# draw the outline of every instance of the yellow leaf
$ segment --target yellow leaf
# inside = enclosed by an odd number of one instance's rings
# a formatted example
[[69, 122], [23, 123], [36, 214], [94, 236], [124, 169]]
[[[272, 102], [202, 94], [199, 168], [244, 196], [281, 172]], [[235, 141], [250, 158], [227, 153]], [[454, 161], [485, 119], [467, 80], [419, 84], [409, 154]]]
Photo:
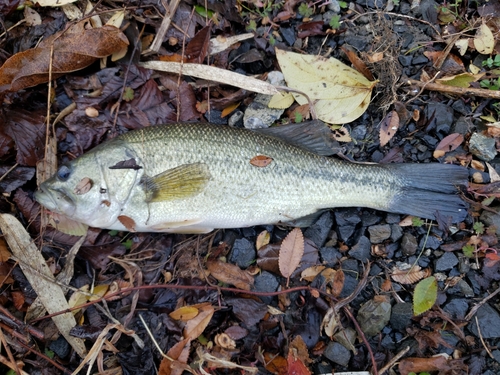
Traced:
[[474, 45], [477, 51], [482, 54], [492, 54], [495, 44], [495, 40], [492, 32], [487, 25], [483, 23], [478, 29], [474, 38]]
[[462, 56], [466, 53], [468, 46], [469, 42], [469, 38], [464, 38], [466, 39], [460, 39], [455, 42], [455, 45], [458, 49], [460, 55]]
[[92, 292], [93, 295], [88, 298], [89, 301], [94, 301], [99, 299], [104, 296], [107, 292], [109, 288], [109, 284], [102, 284], [95, 286]]
[[231, 104], [226, 107], [222, 110], [221, 117], [223, 118], [225, 117], [234, 111], [238, 107], [240, 103], [238, 102]]
[[282, 92], [278, 93], [273, 96], [268, 104], [268, 107], [271, 108], [281, 109], [285, 109], [291, 106], [291, 105], [294, 101], [294, 96], [290, 93], [280, 93]]
[[436, 82], [442, 84], [457, 87], [469, 88], [471, 82], [475, 82], [482, 78], [485, 73], [476, 74], [464, 73], [460, 74], [441, 78], [436, 80]]
[[[327, 59], [320, 56], [304, 55], [276, 49], [276, 55], [288, 86], [292, 88], [303, 92], [315, 103], [315, 107], [318, 118], [328, 123], [339, 124], [350, 122], [362, 115], [370, 102], [371, 92], [377, 81], [370, 81], [357, 71], [349, 67], [338, 60], [331, 58]], [[302, 105], [307, 103], [307, 99], [303, 95], [292, 93], [296, 101]]]
[[177, 320], [188, 321], [194, 318], [198, 315], [199, 311], [198, 308], [191, 306], [184, 306], [182, 307], [177, 309], [171, 312], [169, 315], [172, 319]]

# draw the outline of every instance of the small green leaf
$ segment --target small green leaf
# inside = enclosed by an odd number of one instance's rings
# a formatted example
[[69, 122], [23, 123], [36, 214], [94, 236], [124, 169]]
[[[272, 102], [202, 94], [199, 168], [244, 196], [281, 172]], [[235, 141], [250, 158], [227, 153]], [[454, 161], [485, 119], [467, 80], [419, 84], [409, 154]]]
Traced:
[[329, 26], [333, 28], [331, 29], [339, 29], [340, 27], [340, 15], [333, 15], [331, 19], [330, 18]]
[[338, 1], [339, 5], [342, 9], [346, 9], [348, 7], [348, 3], [345, 1], [339, 1], [339, 3]]
[[465, 256], [469, 258], [473, 258], [474, 256], [475, 249], [473, 245], [469, 244], [462, 247], [462, 250]]
[[214, 12], [205, 8], [205, 7], [200, 5], [196, 5], [195, 8], [196, 13], [203, 17], [212, 18], [214, 14]]
[[438, 287], [436, 278], [433, 276], [427, 278], [420, 281], [416, 286], [414, 291], [413, 304], [413, 310], [415, 316], [419, 315], [429, 310], [435, 303], [437, 299], [437, 295]]
[[51, 359], [53, 359], [55, 354], [53, 351], [47, 348], [45, 348], [45, 355]]
[[295, 123], [301, 123], [303, 120], [303, 116], [300, 112], [296, 111], [295, 113], [294, 111], [295, 119]]
[[478, 234], [483, 234], [484, 232], [484, 224], [481, 222], [475, 222], [473, 226], [474, 231]]
[[134, 98], [134, 90], [130, 87], [126, 87], [124, 91], [123, 98], [126, 102], [129, 102], [133, 100]]
[[421, 218], [417, 217], [412, 217], [412, 226], [418, 227], [422, 227], [424, 225], [424, 221]]
[[299, 6], [298, 11], [298, 13], [304, 17], [306, 18], [311, 16], [313, 13], [313, 9], [308, 6], [307, 3], [303, 3]]
[[122, 242], [122, 243], [126, 249], [126, 250], [130, 250], [133, 243], [134, 242], [130, 239], [127, 240]]
[[257, 27], [256, 21], [254, 20], [250, 20], [249, 23], [246, 28], [247, 31], [256, 31]]

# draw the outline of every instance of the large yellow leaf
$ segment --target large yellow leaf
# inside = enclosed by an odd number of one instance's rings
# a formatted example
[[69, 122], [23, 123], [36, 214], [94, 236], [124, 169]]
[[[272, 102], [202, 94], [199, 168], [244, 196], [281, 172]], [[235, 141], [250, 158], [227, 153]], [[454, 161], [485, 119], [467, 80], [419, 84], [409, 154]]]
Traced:
[[[328, 123], [339, 124], [351, 122], [362, 115], [370, 102], [371, 92], [377, 81], [370, 81], [357, 71], [333, 58], [326, 59], [320, 56], [304, 55], [276, 49], [276, 55], [286, 81], [289, 87], [304, 92], [314, 103], [318, 118]], [[307, 103], [307, 99], [302, 95], [294, 93], [295, 100], [302, 105]]]

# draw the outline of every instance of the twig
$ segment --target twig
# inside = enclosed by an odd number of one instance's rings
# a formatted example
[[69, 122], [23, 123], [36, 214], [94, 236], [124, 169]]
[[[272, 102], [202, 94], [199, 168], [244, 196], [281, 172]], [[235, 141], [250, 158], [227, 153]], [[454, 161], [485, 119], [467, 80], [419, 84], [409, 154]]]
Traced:
[[483, 89], [469, 88], [465, 88], [446, 85], [437, 83], [427, 82], [423, 82], [411, 79], [407, 79], [405, 83], [409, 85], [415, 85], [422, 88], [427, 90], [434, 91], [449, 93], [459, 95], [469, 95], [482, 97], [487, 98], [500, 99], [500, 91], [496, 90]]
[[476, 315], [475, 319], [478, 331], [478, 335], [483, 346], [487, 352], [490, 357], [490, 358], [494, 359], [494, 357], [489, 349], [486, 344], [483, 338], [480, 327], [479, 322], [477, 317]]
[[[420, 86], [421, 88], [419, 92], [412, 98], [407, 101], [406, 104], [408, 104], [417, 99], [428, 86], [428, 85], [432, 84], [435, 79], [437, 78], [440, 73], [440, 71], [438, 71], [430, 81], [426, 82], [421, 82], [424, 84]], [[410, 81], [409, 79], [408, 82]], [[419, 82], [418, 80], [417, 82]]]
[[394, 364], [410, 350], [410, 346], [408, 346], [406, 347], [395, 355], [387, 364], [380, 369], [379, 374], [380, 375], [381, 375], [391, 368]]
[[12, 171], [20, 164], [17, 163], [14, 165], [0, 177], [0, 182]]
[[167, 6], [163, 3], [166, 12], [159, 29], [158, 30], [153, 41], [147, 50], [145, 50], [142, 54], [146, 55], [156, 53], [159, 51], [165, 35], [169, 28], [172, 20], [172, 18], [175, 13], [177, 8], [180, 3], [180, 0], [172, 0], [169, 6]]
[[495, 291], [475, 305], [466, 316], [465, 319], [466, 321], [470, 321], [471, 318], [476, 314], [477, 310], [489, 300], [495, 296], [499, 293], [500, 293], [500, 288], [497, 288]]

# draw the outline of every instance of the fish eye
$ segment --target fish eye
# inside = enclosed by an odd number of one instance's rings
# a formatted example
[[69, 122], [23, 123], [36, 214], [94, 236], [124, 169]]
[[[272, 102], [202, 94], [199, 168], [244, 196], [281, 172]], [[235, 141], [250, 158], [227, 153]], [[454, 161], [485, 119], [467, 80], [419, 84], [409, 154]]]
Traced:
[[66, 181], [69, 177], [71, 173], [71, 172], [70, 168], [66, 165], [62, 165], [57, 172], [57, 175], [58, 179], [62, 181]]

